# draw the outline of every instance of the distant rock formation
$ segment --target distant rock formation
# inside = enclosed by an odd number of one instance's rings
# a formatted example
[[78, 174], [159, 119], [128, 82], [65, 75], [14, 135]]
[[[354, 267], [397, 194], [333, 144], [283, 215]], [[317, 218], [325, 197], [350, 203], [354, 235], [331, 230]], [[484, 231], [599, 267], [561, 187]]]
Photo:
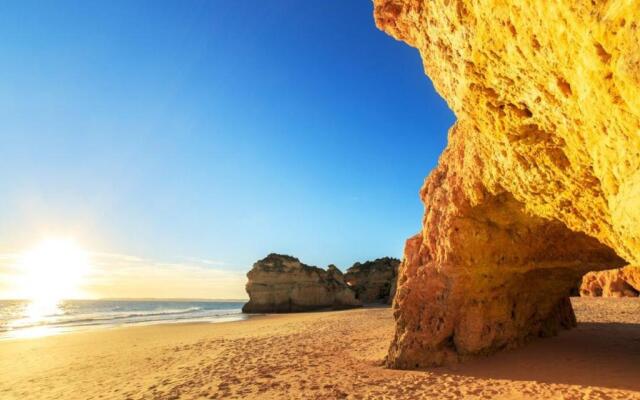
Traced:
[[458, 120], [449, 131], [447, 147], [419, 193], [425, 206], [421, 232], [407, 241], [393, 306], [397, 329], [386, 361], [389, 367], [417, 369], [455, 362], [522, 345], [532, 338], [552, 335], [576, 324], [568, 294], [586, 272], [627, 265], [640, 265], [640, 147], [640, 1], [567, 1], [374, 0], [374, 15], [378, 28], [418, 49], [426, 72]]
[[583, 277], [579, 295], [587, 297], [638, 297], [640, 294], [640, 267], [628, 266], [623, 268], [600, 271], [590, 272]]
[[363, 304], [355, 298], [355, 293], [348, 287], [344, 281], [343, 275], [337, 267], [330, 265], [327, 270], [303, 264], [297, 258], [285, 255], [271, 254], [265, 258], [255, 263], [252, 269], [247, 273], [248, 281], [246, 288], [250, 301], [243, 306], [243, 313], [275, 313], [298, 312], [331, 309], [344, 309], [358, 307]]
[[396, 280], [398, 268], [400, 264], [400, 260], [393, 258], [386, 257], [362, 263], [357, 262], [345, 272], [344, 281], [355, 291], [356, 298], [364, 303], [390, 303], [395, 295]]

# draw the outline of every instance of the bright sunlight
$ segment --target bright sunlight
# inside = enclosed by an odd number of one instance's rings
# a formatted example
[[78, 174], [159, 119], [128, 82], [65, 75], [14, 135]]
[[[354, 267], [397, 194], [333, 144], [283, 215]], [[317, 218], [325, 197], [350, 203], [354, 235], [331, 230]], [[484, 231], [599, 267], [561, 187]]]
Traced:
[[31, 300], [31, 316], [42, 315], [56, 309], [59, 302], [64, 299], [82, 297], [81, 285], [90, 268], [88, 253], [78, 246], [74, 240], [63, 238], [51, 238], [43, 241], [33, 248], [21, 254], [17, 266], [19, 271], [18, 288], [22, 295]]

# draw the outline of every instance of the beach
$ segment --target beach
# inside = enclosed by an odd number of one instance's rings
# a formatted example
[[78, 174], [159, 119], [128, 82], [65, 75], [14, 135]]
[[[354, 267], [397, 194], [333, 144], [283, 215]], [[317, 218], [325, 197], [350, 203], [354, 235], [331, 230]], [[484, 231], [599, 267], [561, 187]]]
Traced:
[[640, 399], [640, 299], [573, 298], [573, 302], [579, 322], [578, 328], [561, 333], [558, 337], [535, 340], [527, 346], [454, 366], [423, 371], [404, 371], [384, 369], [382, 363], [395, 329], [391, 308], [368, 308], [343, 311], [257, 316], [241, 322], [168, 324], [97, 329], [39, 338], [0, 341], [0, 396], [3, 400], [24, 399], [220, 399], [225, 398], [286, 399], [414, 399], [427, 398], [450, 399]]

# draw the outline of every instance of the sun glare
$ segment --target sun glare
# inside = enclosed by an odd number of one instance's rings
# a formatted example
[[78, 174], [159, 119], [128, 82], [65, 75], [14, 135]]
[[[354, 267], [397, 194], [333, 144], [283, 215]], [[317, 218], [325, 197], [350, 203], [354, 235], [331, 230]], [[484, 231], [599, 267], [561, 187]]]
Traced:
[[18, 261], [19, 275], [19, 289], [23, 296], [31, 300], [33, 314], [42, 314], [54, 309], [62, 299], [75, 298], [82, 296], [81, 285], [90, 268], [89, 255], [71, 239], [54, 238], [45, 240], [33, 248], [23, 253]]

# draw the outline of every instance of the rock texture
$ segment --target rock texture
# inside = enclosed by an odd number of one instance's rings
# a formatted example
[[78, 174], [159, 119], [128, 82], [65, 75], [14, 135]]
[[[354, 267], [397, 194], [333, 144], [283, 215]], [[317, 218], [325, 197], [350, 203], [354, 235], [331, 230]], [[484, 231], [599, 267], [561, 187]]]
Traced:
[[407, 241], [394, 304], [396, 333], [387, 358], [388, 365], [400, 368], [420, 368], [451, 362], [519, 345], [532, 337], [549, 335], [576, 324], [567, 295], [586, 272], [640, 262], [640, 3], [617, 0], [590, 2], [561, 1], [429, 0], [374, 0], [375, 21], [380, 29], [418, 49], [422, 57], [425, 70], [458, 119], [449, 132], [449, 144], [419, 193], [426, 207], [421, 232]]
[[345, 281], [355, 292], [356, 298], [365, 303], [390, 303], [395, 293], [397, 273], [400, 261], [394, 258], [385, 257], [362, 263], [357, 262], [347, 270], [344, 276]]
[[588, 273], [583, 277], [579, 295], [587, 297], [638, 297], [640, 294], [640, 267], [627, 266], [623, 268]]
[[271, 254], [265, 258], [255, 263], [252, 268], [247, 274], [248, 282], [245, 288], [251, 300], [243, 306], [243, 313], [276, 313], [310, 311], [328, 309], [341, 309], [352, 308], [361, 306], [361, 302], [355, 298], [355, 294], [344, 282], [343, 274], [333, 265], [329, 266], [327, 270], [303, 264], [296, 258], [287, 255]]

